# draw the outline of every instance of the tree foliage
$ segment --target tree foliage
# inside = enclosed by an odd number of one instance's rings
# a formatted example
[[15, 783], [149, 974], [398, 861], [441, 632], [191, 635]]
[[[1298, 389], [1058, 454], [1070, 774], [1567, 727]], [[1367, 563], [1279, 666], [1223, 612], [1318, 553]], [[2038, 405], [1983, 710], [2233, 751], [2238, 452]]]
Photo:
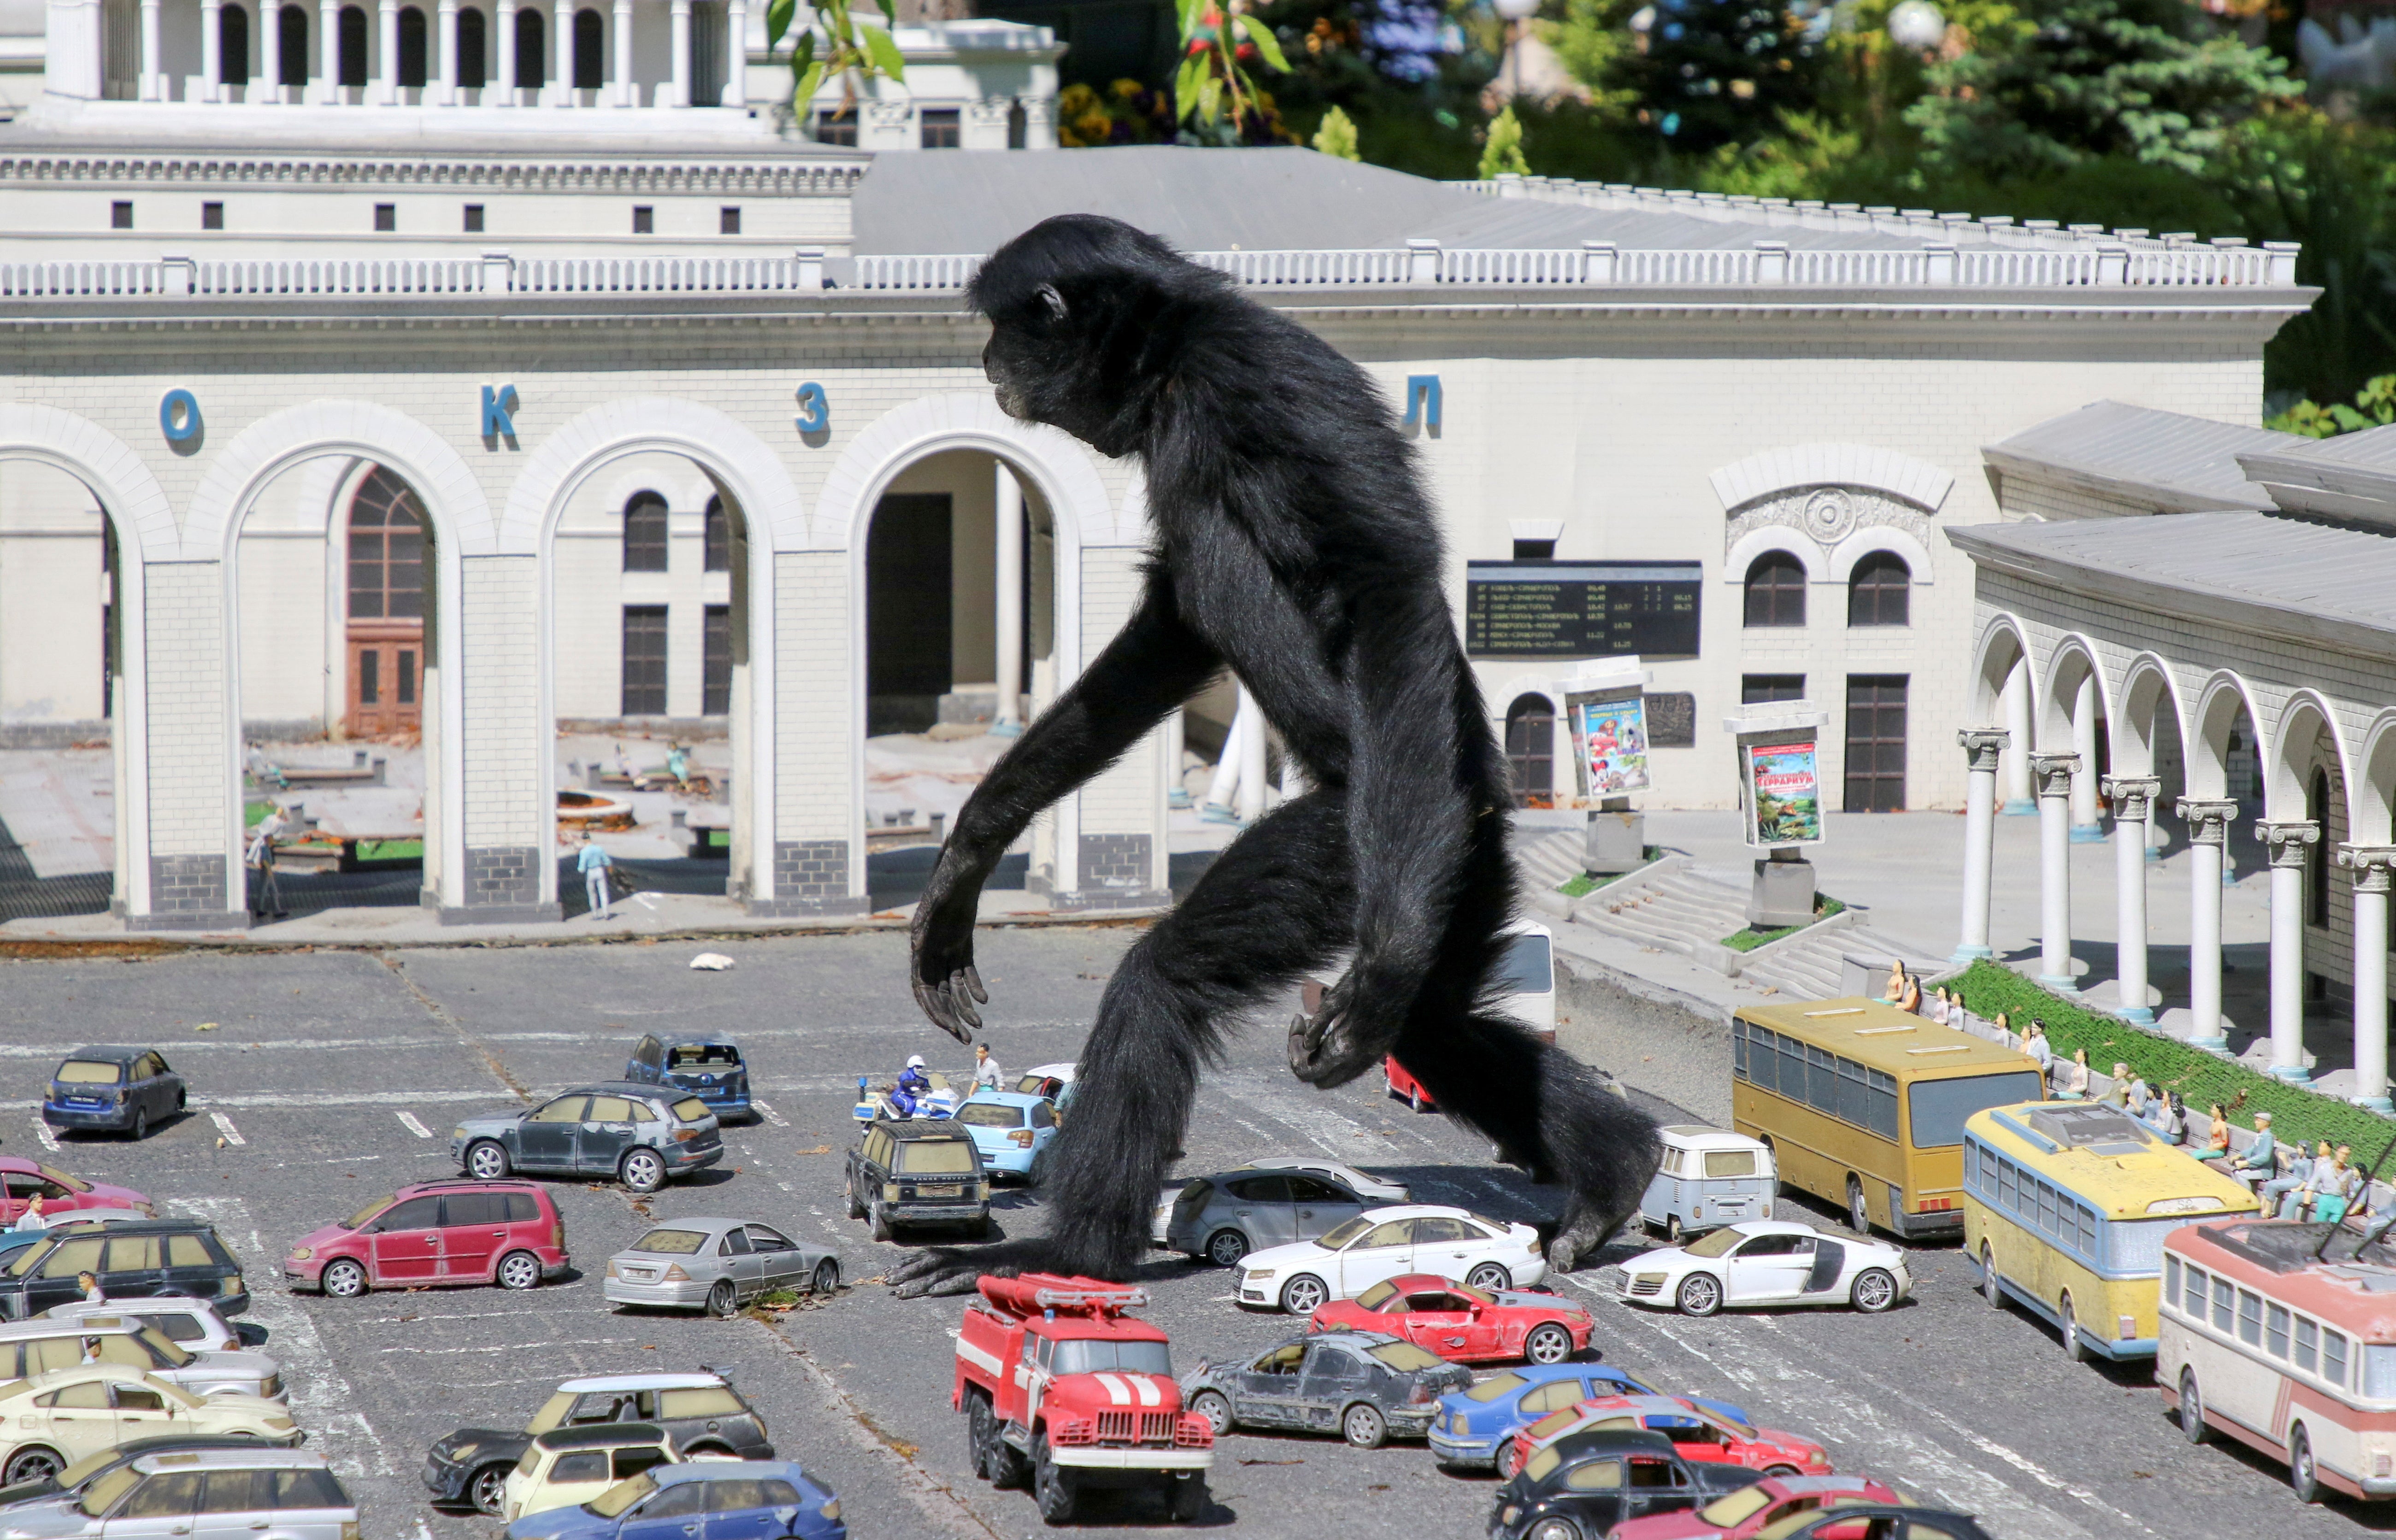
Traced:
[[[890, 20], [889, 0], [872, 0], [886, 23], [879, 28], [859, 20], [850, 0], [813, 0], [809, 23], [800, 28], [791, 64], [793, 81], [791, 111], [801, 124], [807, 120], [815, 95], [826, 78], [836, 76], [844, 82], [843, 112], [853, 104], [859, 85], [881, 74], [899, 83], [904, 81], [904, 60], [886, 26]], [[769, 58], [791, 32], [797, 11], [797, 0], [769, 0], [765, 14]]]
[[1479, 178], [1485, 179], [1504, 174], [1528, 175], [1529, 166], [1523, 149], [1523, 129], [1510, 103], [1489, 125], [1478, 168]]
[[1311, 143], [1318, 153], [1353, 162], [1361, 160], [1356, 125], [1344, 110], [1336, 104], [1329, 108]]

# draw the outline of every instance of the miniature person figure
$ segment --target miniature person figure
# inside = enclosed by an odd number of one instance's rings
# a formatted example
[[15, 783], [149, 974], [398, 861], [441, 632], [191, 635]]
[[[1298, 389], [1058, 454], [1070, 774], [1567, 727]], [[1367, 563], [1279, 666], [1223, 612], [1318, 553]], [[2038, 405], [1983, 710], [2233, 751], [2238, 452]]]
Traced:
[[2089, 1099], [2092, 1077], [2085, 1048], [2074, 1049], [2073, 1060], [2065, 1071], [2057, 1094], [2058, 1099], [2079, 1101]]
[[2271, 1177], [2276, 1168], [2277, 1144], [2272, 1132], [2272, 1115], [2266, 1110], [2256, 1113], [2255, 1136], [2243, 1155], [2237, 1158], [2230, 1174], [2254, 1189]]
[[2110, 1077], [2110, 1086], [2102, 1099], [2109, 1105], [2127, 1109], [2131, 1082], [2127, 1064], [2117, 1061], [2112, 1066]]
[[95, 1273], [87, 1271], [77, 1274], [77, 1286], [82, 1289], [85, 1303], [96, 1305], [106, 1303], [105, 1297]]
[[2352, 1162], [2351, 1146], [2340, 1145], [2335, 1150], [2327, 1172], [2323, 1172], [2316, 1162], [2315, 1181], [2316, 1192], [2310, 1217], [2316, 1222], [2333, 1224], [2341, 1223], [2349, 1211], [2357, 1209], [2365, 1176]]
[[81, 1363], [87, 1365], [101, 1362], [100, 1339], [93, 1337], [84, 1337], [81, 1342]]
[[612, 858], [606, 850], [592, 841], [586, 829], [579, 834], [577, 869], [584, 877], [589, 908], [598, 921], [611, 919], [608, 869], [612, 866]]
[[249, 884], [250, 911], [254, 918], [287, 918], [280, 896], [275, 865], [274, 838], [285, 827], [280, 806], [273, 806], [255, 828], [244, 861], [251, 873]]
[[1907, 974], [1901, 994], [1897, 1002], [1899, 1009], [1913, 1014], [1920, 1014], [1923, 1002], [1918, 976]]
[[37, 1192], [28, 1201], [24, 1209], [10, 1227], [13, 1231], [31, 1231], [46, 1229], [49, 1223], [44, 1213], [44, 1198]]
[[2200, 1160], [2226, 1162], [2230, 1154], [2226, 1109], [2218, 1102], [2208, 1105], [2209, 1132], [2205, 1144], [2191, 1152]]
[[2147, 1120], [2159, 1137], [2168, 1144], [2176, 1146], [2184, 1143], [2187, 1130], [2187, 1117], [2184, 1101], [2175, 1093], [2167, 1093], [2154, 1098], [2150, 1105], [2153, 1115]]
[[932, 1088], [925, 1067], [925, 1062], [921, 1055], [911, 1055], [892, 1093], [892, 1103], [902, 1118], [912, 1118], [924, 1098], [927, 1097]]
[[2043, 1021], [2033, 1016], [2020, 1044], [2020, 1050], [2037, 1063], [2043, 1077], [2052, 1078], [2056, 1056], [2046, 1036], [2046, 1029]]
[[680, 787], [688, 788], [688, 754], [686, 747], [677, 742], [670, 742], [665, 766]]
[[1901, 959], [1893, 959], [1885, 989], [1885, 999], [1893, 1004], [1900, 1002], [1904, 991], [1907, 976]]
[[[2291, 1140], [2289, 1161], [2284, 1174], [2272, 1176], [2261, 1183], [2257, 1190], [2265, 1217], [2289, 1217], [2301, 1203], [2310, 1199], [2315, 1159], [2307, 1154], [2304, 1140]], [[2325, 1141], [2322, 1145], [2322, 1159], [2326, 1162], [2328, 1148]]]
[[976, 1066], [973, 1078], [977, 1091], [985, 1088], [994, 1091], [1003, 1089], [1003, 1071], [998, 1062], [991, 1053], [986, 1042], [976, 1044]]

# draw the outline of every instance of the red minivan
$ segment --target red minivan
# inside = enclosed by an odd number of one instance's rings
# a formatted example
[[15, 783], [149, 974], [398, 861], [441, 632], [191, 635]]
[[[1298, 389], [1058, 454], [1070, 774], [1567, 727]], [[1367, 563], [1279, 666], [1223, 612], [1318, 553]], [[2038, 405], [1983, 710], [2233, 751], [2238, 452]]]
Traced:
[[372, 1201], [347, 1219], [309, 1233], [295, 1243], [283, 1268], [293, 1288], [318, 1290], [333, 1297], [353, 1297], [372, 1289], [488, 1284], [525, 1290], [560, 1275], [568, 1266], [562, 1220], [546, 1190], [527, 1182], [447, 1179], [411, 1185]]

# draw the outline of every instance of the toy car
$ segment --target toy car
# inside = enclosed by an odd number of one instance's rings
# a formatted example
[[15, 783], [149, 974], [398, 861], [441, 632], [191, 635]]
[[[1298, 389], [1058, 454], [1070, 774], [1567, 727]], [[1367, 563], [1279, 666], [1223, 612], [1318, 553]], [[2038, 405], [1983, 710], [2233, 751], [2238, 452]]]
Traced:
[[1639, 1429], [1664, 1434], [1684, 1459], [1734, 1464], [1772, 1476], [1830, 1475], [1831, 1464], [1821, 1446], [1792, 1433], [1758, 1427], [1716, 1412], [1689, 1398], [1648, 1395], [1601, 1396], [1542, 1418], [1514, 1434], [1517, 1468], [1522, 1468], [1538, 1449], [1581, 1432]]
[[1731, 1224], [1686, 1245], [1652, 1250], [1621, 1263], [1620, 1295], [1626, 1302], [1671, 1307], [1689, 1316], [1707, 1317], [1721, 1308], [1849, 1304], [1867, 1314], [1886, 1311], [1905, 1297], [1912, 1283], [1902, 1251], [1877, 1241], [1827, 1236], [1802, 1223], [1761, 1220]]
[[155, 1207], [144, 1195], [130, 1188], [82, 1179], [20, 1156], [0, 1156], [0, 1221], [13, 1223], [25, 1210], [32, 1198], [41, 1198], [44, 1216], [54, 1223], [66, 1216], [88, 1211], [129, 1211], [154, 1218]]
[[1412, 1110], [1419, 1112], [1439, 1110], [1432, 1097], [1392, 1054], [1384, 1059], [1385, 1087], [1387, 1095], [1408, 1102]]
[[1748, 1135], [1700, 1125], [1677, 1124], [1659, 1129], [1665, 1153], [1640, 1202], [1639, 1216], [1649, 1228], [1661, 1229], [1674, 1245], [1686, 1234], [1702, 1233], [1737, 1221], [1770, 1218], [1778, 1186], [1772, 1148]]
[[[1485, 1377], [1469, 1388], [1444, 1396], [1428, 1438], [1432, 1454], [1440, 1466], [1457, 1468], [1495, 1468], [1501, 1480], [1512, 1476], [1519, 1466], [1512, 1435], [1520, 1428], [1550, 1414], [1570, 1409], [1595, 1396], [1657, 1393], [1654, 1387], [1612, 1366], [1593, 1362], [1527, 1366]], [[1750, 1420], [1740, 1406], [1693, 1397], [1700, 1406], [1742, 1423]]]
[[1054, 1063], [1034, 1067], [1018, 1077], [1015, 1089], [1021, 1094], [1039, 1095], [1048, 1099], [1061, 1110], [1077, 1076], [1077, 1065], [1071, 1063]]
[[897, 1082], [873, 1088], [866, 1076], [859, 1077], [859, 1094], [852, 1113], [858, 1122], [879, 1121], [941, 1120], [952, 1118], [963, 1099], [942, 1073], [926, 1071], [930, 1088], [910, 1115], [900, 1113], [893, 1098]]
[[850, 1218], [871, 1218], [873, 1239], [888, 1242], [903, 1228], [952, 1224], [978, 1237], [988, 1234], [990, 1185], [975, 1141], [952, 1121], [906, 1121], [873, 1122], [846, 1158], [846, 1199]]
[[838, 1497], [794, 1462], [745, 1461], [737, 1463], [659, 1466], [617, 1484], [584, 1503], [559, 1507], [515, 1520], [503, 1532], [508, 1540], [585, 1540], [696, 1535], [739, 1537], [788, 1536], [792, 1540], [846, 1540]]
[[655, 1192], [671, 1177], [707, 1168], [722, 1160], [723, 1147], [717, 1120], [699, 1098], [674, 1091], [628, 1082], [604, 1082], [566, 1092], [530, 1110], [495, 1113], [468, 1119], [453, 1130], [451, 1156], [467, 1175], [483, 1181], [503, 1180], [514, 1172], [615, 1177], [635, 1193]]
[[1206, 1474], [1213, 1463], [1215, 1432], [1207, 1418], [1184, 1408], [1181, 1389], [1172, 1378], [1168, 1340], [1162, 1331], [1124, 1312], [1148, 1304], [1146, 1291], [1093, 1279], [1031, 1272], [1010, 1280], [985, 1276], [978, 1282], [981, 1298], [965, 1310], [957, 1341], [952, 1407], [967, 1415], [969, 1449], [977, 1473], [998, 1486], [1030, 1483], [1044, 1520], [1052, 1525], [1071, 1521], [1082, 1490], [1096, 1487], [1145, 1487], [1160, 1492], [1176, 1521], [1194, 1521], [1208, 1507]]
[[1218, 1266], [1235, 1267], [1252, 1252], [1298, 1241], [1314, 1240], [1380, 1203], [1395, 1201], [1370, 1195], [1320, 1172], [1253, 1167], [1190, 1179], [1158, 1204], [1151, 1220], [1152, 1243]]
[[96, 1045], [79, 1048], [55, 1069], [39, 1114], [44, 1122], [60, 1129], [123, 1132], [141, 1140], [153, 1124], [182, 1112], [186, 1105], [187, 1086], [183, 1077], [170, 1069], [157, 1050]]
[[249, 1435], [263, 1443], [286, 1446], [299, 1443], [302, 1436], [286, 1407], [246, 1395], [196, 1396], [133, 1367], [98, 1363], [44, 1373], [0, 1387], [0, 1477], [9, 1484], [56, 1475], [73, 1462], [114, 1446], [125, 1439], [183, 1432]]
[[588, 1427], [561, 1428], [539, 1435], [505, 1480], [501, 1516], [510, 1520], [553, 1508], [589, 1501], [618, 1482], [660, 1465], [677, 1463], [678, 1457], [663, 1429], [649, 1424], [627, 1423]]
[[1203, 1361], [1182, 1383], [1190, 1403], [1220, 1434], [1237, 1426], [1335, 1433], [1358, 1448], [1378, 1448], [1391, 1437], [1422, 1438], [1436, 1414], [1438, 1397], [1471, 1384], [1471, 1371], [1447, 1363], [1418, 1348], [1379, 1332], [1331, 1331], [1286, 1339], [1245, 1364], [1218, 1366]]
[[1634, 1516], [1693, 1508], [1726, 1492], [1753, 1484], [1761, 1478], [1752, 1470], [1718, 1462], [1695, 1462], [1680, 1457], [1663, 1435], [1638, 1431], [1591, 1431], [1566, 1438], [1543, 1449], [1498, 1489], [1487, 1533], [1491, 1540], [1569, 1540], [1609, 1534], [1614, 1525]]
[[129, 1317], [89, 1314], [69, 1319], [40, 1318], [0, 1325], [0, 1380], [20, 1378], [95, 1361], [136, 1369], [201, 1397], [233, 1394], [280, 1401], [286, 1395], [277, 1362], [263, 1353], [239, 1348], [195, 1352], [185, 1349], [142, 1321]]
[[18, 1252], [0, 1279], [0, 1318], [22, 1319], [84, 1297], [77, 1275], [94, 1273], [105, 1298], [116, 1304], [165, 1294], [204, 1298], [225, 1317], [246, 1312], [251, 1300], [237, 1262], [209, 1225], [193, 1221], [129, 1220], [123, 1222], [76, 1222], [48, 1228], [35, 1242]]
[[74, 1486], [9, 1507], [9, 1532], [20, 1536], [168, 1535], [195, 1533], [193, 1505], [202, 1505], [195, 1532], [204, 1540], [219, 1535], [272, 1540], [338, 1540], [359, 1533], [359, 1508], [318, 1453], [264, 1446], [253, 1441], [243, 1447], [200, 1447], [186, 1443], [149, 1449], [120, 1461], [126, 1451], [113, 1451], [102, 1460], [87, 1463]]
[[980, 1153], [985, 1169], [994, 1180], [1002, 1173], [1031, 1181], [1048, 1145], [1054, 1140], [1058, 1125], [1053, 1104], [1044, 1096], [984, 1089], [978, 1091], [956, 1109], [952, 1121], [965, 1131]]
[[491, 1516], [501, 1512], [505, 1480], [536, 1436], [556, 1429], [625, 1423], [653, 1424], [664, 1428], [684, 1459], [708, 1454], [769, 1460], [774, 1453], [763, 1420], [726, 1380], [713, 1373], [619, 1374], [572, 1379], [562, 1384], [521, 1430], [468, 1427], [454, 1432], [433, 1444], [419, 1474], [436, 1505], [467, 1505]]
[[296, 1289], [313, 1289], [337, 1299], [359, 1296], [370, 1289], [495, 1284], [518, 1291], [562, 1275], [568, 1267], [562, 1219], [546, 1191], [530, 1183], [449, 1178], [407, 1186], [371, 1201], [346, 1219], [310, 1232], [294, 1243], [283, 1267], [285, 1278]]
[[734, 1219], [685, 1217], [661, 1222], [607, 1262], [602, 1295], [611, 1304], [705, 1310], [715, 1317], [732, 1317], [741, 1303], [776, 1290], [801, 1290], [830, 1294], [839, 1287], [840, 1269], [837, 1255], [826, 1248], [795, 1241], [770, 1226]]
[[627, 1082], [672, 1089], [698, 1095], [720, 1118], [752, 1118], [748, 1069], [739, 1048], [732, 1039], [719, 1031], [700, 1030], [644, 1035], [631, 1051], [623, 1078]]
[[1372, 1205], [1399, 1204], [1411, 1201], [1410, 1189], [1403, 1184], [1371, 1175], [1352, 1166], [1318, 1157], [1299, 1156], [1275, 1156], [1252, 1159], [1243, 1169], [1257, 1171], [1299, 1172], [1321, 1177], [1357, 1195]]
[[1328, 1302], [1311, 1314], [1312, 1331], [1358, 1330], [1393, 1334], [1450, 1361], [1467, 1363], [1526, 1360], [1542, 1365], [1561, 1362], [1588, 1347], [1593, 1321], [1584, 1309], [1552, 1294], [1478, 1291], [1433, 1274], [1413, 1274], [1374, 1285], [1352, 1300]]
[[[1610, 1532], [1609, 1540], [1750, 1540], [1768, 1528], [1778, 1535], [1803, 1514], [1861, 1505], [1907, 1506], [1899, 1494], [1880, 1482], [1862, 1477], [1830, 1475], [1766, 1479], [1695, 1509], [1631, 1519]], [[1835, 1540], [1849, 1540], [1867, 1532], [1860, 1525], [1851, 1533], [1834, 1529]]]
[[[186, 1433], [159, 1435], [136, 1439], [93, 1454], [51, 1475], [0, 1488], [0, 1512], [12, 1516], [29, 1506], [58, 1495], [78, 1496], [92, 1481], [149, 1454], [206, 1449], [224, 1449], [259, 1453], [262, 1450], [257, 1439], [239, 1435]], [[72, 1526], [66, 1533], [78, 1533]]]
[[228, 1323], [208, 1302], [197, 1299], [154, 1296], [136, 1301], [89, 1303], [80, 1298], [51, 1307], [35, 1319], [73, 1320], [87, 1316], [129, 1317], [155, 1328], [184, 1349], [193, 1353], [260, 1348], [269, 1339], [266, 1328], [251, 1322]]
[[1307, 1316], [1328, 1300], [1352, 1298], [1376, 1283], [1405, 1274], [1432, 1272], [1489, 1292], [1538, 1283], [1547, 1270], [1537, 1232], [1531, 1226], [1490, 1220], [1462, 1209], [1431, 1205], [1403, 1205], [1369, 1210], [1315, 1239], [1253, 1252], [1242, 1259], [1237, 1302]]

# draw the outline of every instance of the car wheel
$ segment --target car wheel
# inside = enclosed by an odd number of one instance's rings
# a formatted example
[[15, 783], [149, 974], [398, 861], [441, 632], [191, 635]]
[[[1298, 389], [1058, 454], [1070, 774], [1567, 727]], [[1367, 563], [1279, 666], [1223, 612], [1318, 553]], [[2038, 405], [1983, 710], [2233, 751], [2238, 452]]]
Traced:
[[2075, 1308], [2070, 1294], [2067, 1293], [2059, 1296], [2058, 1314], [2064, 1350], [2067, 1358], [2074, 1361], [2084, 1361], [2091, 1356], [2077, 1326]]
[[728, 1319], [737, 1313], [737, 1293], [732, 1280], [718, 1280], [712, 1287], [706, 1298], [705, 1308], [708, 1314], [718, 1319]]
[[1570, 1358], [1574, 1350], [1571, 1335], [1566, 1328], [1555, 1322], [1544, 1322], [1532, 1329], [1524, 1340], [1524, 1357], [1532, 1363], [1545, 1365], [1560, 1363]]
[[976, 1476], [985, 1480], [994, 1480], [994, 1463], [992, 1447], [996, 1440], [995, 1415], [989, 1395], [978, 1388], [969, 1392], [967, 1432], [969, 1465]]
[[179, 1116], [187, 1110], [187, 1095], [184, 1089], [179, 1088], [176, 1095], [174, 1110]]
[[1487, 1292], [1502, 1292], [1511, 1289], [1511, 1273], [1501, 1265], [1493, 1262], [1481, 1264], [1471, 1270], [1467, 1279], [1469, 1286]]
[[1361, 1402], [1350, 1406], [1343, 1414], [1341, 1427], [1344, 1439], [1351, 1446], [1362, 1449], [1377, 1449], [1387, 1440], [1387, 1426], [1385, 1418], [1376, 1406]]
[[1677, 1215], [1668, 1216], [1665, 1227], [1665, 1237], [1669, 1244], [1678, 1246], [1683, 1242], [1684, 1228], [1681, 1220]]
[[2293, 1493], [2298, 1502], [2309, 1506], [2318, 1503], [2321, 1494], [2321, 1484], [2307, 1429], [2299, 1423], [2292, 1432], [2289, 1450], [2290, 1480]]
[[810, 1292], [819, 1294], [831, 1294], [836, 1293], [840, 1285], [839, 1268], [837, 1260], [827, 1258], [818, 1264], [810, 1278]]
[[666, 1176], [665, 1163], [654, 1150], [636, 1148], [625, 1154], [620, 1169], [621, 1181], [628, 1189], [638, 1194], [653, 1193], [664, 1185]]
[[1522, 1456], [1513, 1439], [1510, 1436], [1499, 1446], [1495, 1454], [1493, 1462], [1496, 1475], [1501, 1482], [1509, 1480], [1518, 1474], [1522, 1464]]
[[1168, 1500], [1169, 1518], [1176, 1523], [1193, 1523], [1203, 1517], [1210, 1503], [1210, 1494], [1203, 1473], [1192, 1472], [1174, 1478]]
[[529, 1252], [516, 1251], [508, 1254], [500, 1259], [496, 1274], [498, 1282], [504, 1289], [519, 1291], [533, 1289], [540, 1282], [542, 1268], [539, 1258]]
[[10, 1485], [49, 1479], [64, 1468], [65, 1461], [57, 1454], [45, 1448], [35, 1447], [18, 1452], [7, 1464], [5, 1475], [6, 1482]]
[[1718, 1280], [1709, 1274], [1697, 1271], [1684, 1278], [1677, 1292], [1675, 1304], [1682, 1313], [1694, 1317], [1708, 1317], [1719, 1310], [1722, 1303], [1722, 1286]]
[[1774, 1479], [1788, 1479], [1799, 1477], [1804, 1473], [1797, 1467], [1784, 1464], [1766, 1467], [1762, 1473], [1764, 1477]]
[[1540, 1520], [1529, 1532], [1526, 1540], [1580, 1540], [1580, 1533], [1577, 1526], [1568, 1520], [1557, 1516]]
[[1422, 1112], [1423, 1103], [1421, 1092], [1418, 1088], [1409, 1093], [1410, 1110], [1417, 1113]]
[[848, 1188], [847, 1196], [848, 1217], [853, 1220], [866, 1218], [868, 1215], [867, 1205], [859, 1198], [853, 1181]]
[[1034, 1472], [1034, 1495], [1042, 1518], [1048, 1525], [1060, 1525], [1070, 1522], [1073, 1515], [1076, 1495], [1072, 1477], [1055, 1462], [1050, 1445], [1044, 1437]]
[[139, 1142], [146, 1138], [149, 1126], [149, 1115], [146, 1108], [140, 1108], [136, 1109], [131, 1130], [131, 1135], [134, 1141]]
[[369, 1281], [366, 1269], [354, 1260], [341, 1258], [327, 1264], [322, 1275], [322, 1287], [328, 1296], [339, 1298], [356, 1297], [367, 1292]]
[[2201, 1395], [2192, 1371], [2184, 1371], [2180, 1383], [2178, 1416], [2184, 1436], [2190, 1444], [2203, 1444], [2210, 1435], [2204, 1420]]
[[466, 1491], [468, 1500], [475, 1509], [486, 1515], [494, 1516], [500, 1514], [504, 1500], [505, 1485], [510, 1467], [505, 1465], [490, 1465], [476, 1470], [470, 1480]]
[[1849, 1175], [1846, 1186], [1847, 1217], [1850, 1228], [1859, 1235], [1870, 1235], [1870, 1222], [1862, 1183], [1857, 1176]]
[[1851, 1303], [1856, 1309], [1864, 1313], [1881, 1313], [1892, 1308], [1897, 1299], [1897, 1289], [1893, 1276], [1884, 1268], [1869, 1268], [1857, 1274], [1851, 1286]]
[[1232, 1409], [1227, 1398], [1214, 1390], [1202, 1390], [1191, 1399], [1190, 1409], [1205, 1417], [1218, 1439], [1227, 1436], [1233, 1427]]
[[1991, 1250], [1985, 1242], [1981, 1249], [1980, 1262], [1982, 1274], [1981, 1289], [1986, 1304], [1991, 1308], [2003, 1308], [2003, 1294], [1994, 1264]]
[[881, 1205], [875, 1204], [871, 1211], [872, 1237], [876, 1241], [889, 1243], [895, 1241], [894, 1230], [886, 1212]]
[[497, 1141], [482, 1140], [471, 1145], [466, 1152], [464, 1164], [468, 1175], [477, 1179], [487, 1181], [506, 1179], [511, 1174], [512, 1163], [504, 1148]]
[[1238, 1229], [1228, 1228], [1216, 1232], [1207, 1241], [1205, 1250], [1206, 1257], [1216, 1265], [1227, 1268], [1236, 1267], [1250, 1250], [1247, 1238]]
[[1321, 1280], [1310, 1274], [1299, 1274], [1287, 1281], [1283, 1288], [1280, 1304], [1285, 1311], [1295, 1316], [1310, 1316], [1328, 1299], [1328, 1289]]

